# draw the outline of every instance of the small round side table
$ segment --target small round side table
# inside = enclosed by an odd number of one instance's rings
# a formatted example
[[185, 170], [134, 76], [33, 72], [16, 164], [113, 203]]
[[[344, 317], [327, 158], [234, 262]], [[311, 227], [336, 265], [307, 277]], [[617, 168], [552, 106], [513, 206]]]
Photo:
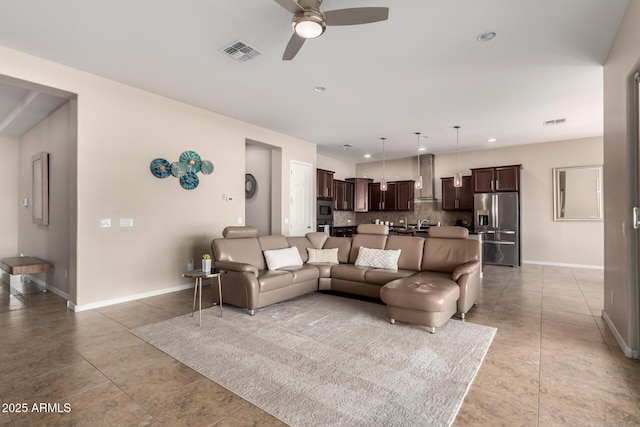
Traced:
[[202, 280], [205, 279], [217, 278], [220, 312], [222, 318], [222, 293], [220, 276], [224, 273], [221, 271], [213, 270], [209, 274], [198, 270], [191, 270], [183, 273], [182, 276], [186, 278], [195, 278], [194, 296], [191, 316], [193, 317], [195, 311], [196, 297], [199, 296], [199, 325], [201, 325], [202, 315], [201, 316], [202, 306]]

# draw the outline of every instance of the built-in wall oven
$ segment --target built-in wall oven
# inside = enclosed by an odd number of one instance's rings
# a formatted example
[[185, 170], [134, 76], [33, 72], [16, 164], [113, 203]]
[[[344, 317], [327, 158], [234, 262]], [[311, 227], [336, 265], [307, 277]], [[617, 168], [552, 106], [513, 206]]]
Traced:
[[333, 221], [333, 206], [334, 202], [331, 200], [317, 200], [317, 220], [328, 220]]
[[333, 200], [317, 200], [317, 231], [321, 232], [325, 232], [329, 234], [329, 235], [333, 235]]

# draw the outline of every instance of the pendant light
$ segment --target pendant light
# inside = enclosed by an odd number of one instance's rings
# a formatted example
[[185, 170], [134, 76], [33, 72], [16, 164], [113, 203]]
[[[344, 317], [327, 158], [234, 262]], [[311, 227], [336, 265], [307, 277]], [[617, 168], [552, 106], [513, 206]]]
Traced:
[[415, 181], [415, 189], [420, 190], [422, 189], [423, 185], [423, 178], [420, 172], [420, 137], [421, 133], [419, 132], [415, 132], [415, 133], [417, 137], [417, 146], [418, 154], [417, 159], [418, 175]]
[[382, 141], [382, 179], [380, 183], [380, 191], [387, 191], [388, 187], [387, 182], [385, 178], [385, 141], [386, 139], [387, 138], [384, 137], [380, 138]]
[[460, 127], [461, 126], [457, 125], [453, 127], [456, 129], [456, 172], [454, 176], [454, 187], [462, 187], [462, 176], [459, 170], [459, 131]]

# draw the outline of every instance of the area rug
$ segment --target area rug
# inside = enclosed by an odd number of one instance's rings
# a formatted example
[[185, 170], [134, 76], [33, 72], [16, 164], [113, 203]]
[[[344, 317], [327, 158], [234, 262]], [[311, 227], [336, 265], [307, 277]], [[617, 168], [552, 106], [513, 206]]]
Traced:
[[225, 305], [222, 318], [218, 306], [203, 310], [202, 326], [198, 327], [197, 316], [186, 315], [134, 329], [132, 333], [291, 426], [446, 426], [451, 425], [495, 335], [495, 328], [453, 320], [432, 335], [423, 327], [397, 322], [394, 326], [388, 322], [385, 305], [320, 293], [313, 293], [257, 310], [255, 316], [249, 316], [245, 310]]

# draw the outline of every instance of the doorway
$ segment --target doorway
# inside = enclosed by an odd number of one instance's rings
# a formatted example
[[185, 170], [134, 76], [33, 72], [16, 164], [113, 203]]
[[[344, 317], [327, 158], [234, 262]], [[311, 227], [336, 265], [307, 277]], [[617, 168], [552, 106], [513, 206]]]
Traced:
[[304, 236], [307, 232], [316, 231], [312, 228], [313, 214], [312, 181], [312, 171], [313, 165], [295, 161], [291, 161], [290, 168], [290, 218], [291, 216], [289, 235], [296, 236]]
[[246, 138], [245, 145], [245, 225], [257, 227], [258, 235], [280, 234], [280, 211], [281, 191], [280, 178], [282, 169], [281, 164], [281, 149], [267, 144], [252, 140]]

